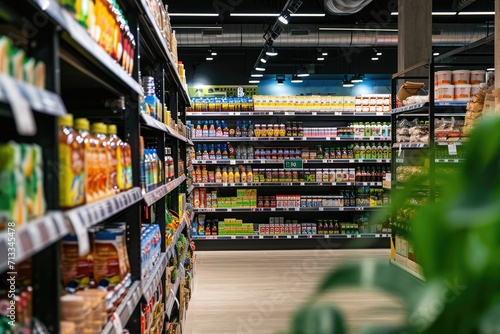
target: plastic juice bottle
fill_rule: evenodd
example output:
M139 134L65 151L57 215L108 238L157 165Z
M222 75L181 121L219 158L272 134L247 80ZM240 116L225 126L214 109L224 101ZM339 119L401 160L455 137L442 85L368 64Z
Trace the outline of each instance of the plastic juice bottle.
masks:
M215 159L219 161L220 160L222 160L222 156L221 145L219 144L216 145Z
M153 168L154 166L154 174L153 176L155 185L159 184L162 178L161 174L163 169L161 165L161 162L157 154L157 153L156 149L152 149L153 159L154 163Z
M252 121L250 120L248 121L247 136L250 137L254 137L254 126Z
M215 121L210 121L209 125L208 134L209 137L215 137L216 135L216 128L214 122Z
M247 124L245 120L243 120L241 130L241 137L248 137L248 131Z
M228 181L229 183L233 183L235 182L234 177L234 173L232 167L229 167L228 176Z
M241 182L241 176L239 170L240 169L236 167L234 173L234 182L237 183Z
M226 122L224 121L222 121L222 129L223 137L229 137L229 129Z
M246 177L247 181L245 182L253 182L253 175L251 166L247 166Z
M227 183L228 181L228 175L227 168L225 167L223 167L221 179L222 183Z
M229 159L235 159L235 153L236 153L234 148L228 141L227 146L227 147Z
M202 128L202 137L208 137L209 135L208 121L205 121Z
M202 175L201 175L202 173L200 165L198 165L195 170L194 177L194 182L196 183L200 183L202 179Z
M118 193L120 191L119 184L124 181L119 182L118 179L124 177L123 169L122 164L122 155L121 139L117 135L117 129L116 125L107 125L107 132L109 140L108 143L111 153L110 176L111 185L114 193ZM120 175L118 174L120 169Z
M131 147L127 142L123 141L122 140L121 146L122 144L123 161L123 165L125 177L124 182L125 182L123 187L119 186L121 190L124 190L132 188L133 184L132 167L132 158Z
M372 149L369 143L367 143L365 149L365 158L367 159L371 159L372 157Z
M202 127L201 122L198 122L196 127L195 130L195 137L202 137Z
M222 177L221 168L219 167L216 168L215 177L215 183L222 183Z
M242 137L242 133L240 125L240 122L238 121L236 121L236 124L235 137Z
M59 162L60 166L59 177L59 204L62 209L74 207L85 203L85 148L84 139L73 128L73 115L69 114L58 119L59 133Z
M215 160L216 158L215 149L214 144L210 144L209 149L209 160Z
M205 165L203 165L202 170L202 183L207 183L208 181L208 172Z
M80 136L83 138L85 150L85 173L84 171L85 179L85 202L89 203L95 200L95 192L96 192L94 179L97 166L96 162L97 160L96 154L97 154L96 142L94 137L90 135L90 124L88 120L84 118L80 118L75 120L75 130L77 130Z
M145 159L144 139L141 135L140 140L140 182L142 194L146 192L147 177Z
M103 123L93 123L91 127L91 132L95 137L97 141L98 159L98 175L96 179L98 187L98 193L100 198L110 195L109 178L109 172L108 170L110 153L108 149L107 142L107 138L104 133L106 132L106 125Z
M364 159L366 158L365 153L365 148L364 143L361 143L360 147L359 148L359 159Z
M222 137L223 135L223 131L221 123L219 120L216 120L215 127L215 136L218 137Z
M248 179L247 174L245 170L244 166L240 166L241 171L240 174L241 182L244 183L248 182Z
M206 144L203 145L202 158L204 160L209 160L209 157L208 148Z

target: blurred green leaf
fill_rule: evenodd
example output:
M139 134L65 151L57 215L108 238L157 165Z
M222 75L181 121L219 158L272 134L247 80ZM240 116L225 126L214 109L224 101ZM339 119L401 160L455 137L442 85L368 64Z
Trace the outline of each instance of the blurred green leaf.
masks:
M332 305L328 304L320 304L318 305L307 305L301 309L295 314L294 321L293 334L345 334L345 326L340 311Z
M489 310L487 310L484 314L479 320L479 334L500 334L500 303L492 306Z

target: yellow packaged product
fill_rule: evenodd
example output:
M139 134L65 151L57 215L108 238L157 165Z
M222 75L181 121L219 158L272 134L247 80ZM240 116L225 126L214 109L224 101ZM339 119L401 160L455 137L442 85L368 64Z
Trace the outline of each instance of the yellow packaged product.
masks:
M24 206L25 195L24 176L22 166L22 155L20 145L12 141L6 144L0 144L0 230L8 229L6 227L15 227L8 223L14 223L19 226L26 222L28 216L25 204Z
M3 36L1 37L0 38L0 74L4 74L8 75L10 71L10 51L12 47L12 43L10 39L4 36Z
M70 113L65 116L58 119L59 130L59 204L62 209L71 208L85 203L85 149L83 138L73 129L73 117Z

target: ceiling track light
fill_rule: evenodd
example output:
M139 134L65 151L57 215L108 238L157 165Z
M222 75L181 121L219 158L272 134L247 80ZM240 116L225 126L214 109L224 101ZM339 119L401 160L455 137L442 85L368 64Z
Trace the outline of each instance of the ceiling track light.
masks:
M350 79L349 81L346 74L344 77L343 83L343 87L348 88L354 87L354 85L351 81Z
M302 83L303 81L303 79L296 74L295 73L292 77L291 81L289 82L294 83Z
M309 73L307 69L303 66L299 68L297 72L297 76L302 78L304 77L308 77L309 75Z
M278 54L278 53L275 48L271 45L267 44L265 47L265 54L268 56L277 56Z
M257 65L255 68L256 71L260 71L261 72L265 71L265 67L262 65Z
M263 77L263 74L262 73L252 72L251 75L251 77L255 78L259 78Z
M356 74L351 78L351 82L354 83L362 83L363 81L362 75L360 74Z
M289 23L290 18L291 14L295 14L303 3L301 0L288 0L286 4L283 11L282 12L278 18L278 21L286 25Z
M209 56L205 58L207 59L205 60L209 61L213 61L215 59L213 57Z
M260 60L260 62L265 63L263 64L267 63L267 62L269 58L269 56L265 55L261 55Z
M260 83L260 80L254 80L253 79L249 80L249 83L252 84L256 84Z

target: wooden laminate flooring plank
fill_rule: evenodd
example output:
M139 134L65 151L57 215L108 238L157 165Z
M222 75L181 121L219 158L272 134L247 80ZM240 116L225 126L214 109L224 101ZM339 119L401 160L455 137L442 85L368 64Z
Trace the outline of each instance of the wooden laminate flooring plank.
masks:
M289 251L237 251L197 252L196 273L194 280L194 290L187 314L187 320L183 334L272 334L288 327L293 312L310 299L312 293L327 272L343 263L368 258L389 260L389 250L291 250ZM345 314L351 333L359 333L361 325L376 324L401 323L405 317L404 309L398 300L374 291L362 291L358 289L341 289L323 296L320 302L335 303Z

